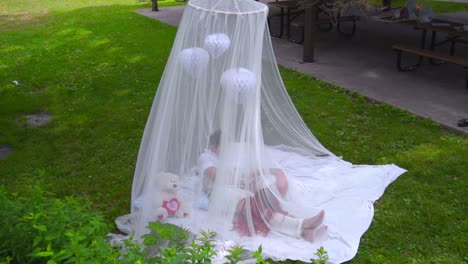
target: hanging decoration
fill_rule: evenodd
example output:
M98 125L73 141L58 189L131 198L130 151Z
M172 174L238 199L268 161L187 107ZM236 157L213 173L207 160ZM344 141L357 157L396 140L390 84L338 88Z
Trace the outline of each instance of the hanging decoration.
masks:
M255 88L256 84L256 77L254 73L244 68L232 68L227 70L222 74L221 79L221 85L223 89L228 90L236 94L236 99L238 104L244 104Z
M202 73L206 71L208 65L209 59L209 55L207 51L201 48L195 47L185 49L180 52L178 57L184 71L193 77L196 78L200 77Z
M204 42L205 44L205 48L213 58L216 58L220 56L225 53L230 46L231 42L230 38L225 34L221 33L216 33L218 34L213 34L209 35L206 37Z

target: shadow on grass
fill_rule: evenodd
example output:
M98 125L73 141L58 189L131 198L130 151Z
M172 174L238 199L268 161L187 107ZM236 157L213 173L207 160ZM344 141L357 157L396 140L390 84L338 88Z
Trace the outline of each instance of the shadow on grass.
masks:
M13 30L24 27L29 26L34 22L35 27L39 27L44 25L47 21L48 15L47 13L39 14L18 13L18 14L9 15L5 15L1 14L0 17L0 32L5 31Z

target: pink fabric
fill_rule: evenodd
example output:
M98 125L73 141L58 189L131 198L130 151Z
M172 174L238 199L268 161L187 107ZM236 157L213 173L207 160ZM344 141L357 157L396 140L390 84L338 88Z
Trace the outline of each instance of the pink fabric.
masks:
M233 220L233 229L237 231L240 235L244 236L261 235L266 236L270 232L270 228L268 226L266 222L270 222L272 218L275 211L274 208L279 208L279 202L275 199L267 199L266 189L261 189L255 193L254 197L249 198L250 208L250 212L247 211L247 198L240 200L237 206L236 213ZM254 230L254 234L249 230L248 223L248 216L251 216L253 223ZM262 208L264 212L260 212L259 205L264 208Z
M169 215L175 215L177 212L180 206L180 204L177 198L174 198L169 201L163 201L163 203L162 207L166 209Z

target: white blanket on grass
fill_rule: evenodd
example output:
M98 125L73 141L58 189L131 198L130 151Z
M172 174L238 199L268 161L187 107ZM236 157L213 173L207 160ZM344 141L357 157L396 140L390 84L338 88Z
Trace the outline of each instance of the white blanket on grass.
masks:
M191 201L191 211L188 218L173 218L168 222L186 227L196 234L202 230L216 230L220 234L230 234L227 237L248 250L253 251L262 245L264 256L276 260L284 260L289 259L310 262L318 248L322 246L328 253L330 263L339 263L350 260L356 255L361 237L370 225L374 214L373 203L383 195L385 188L406 170L393 165L385 165L375 166L361 165L357 166L334 157L312 159L296 154L269 148L270 154L274 162L280 166L288 177L289 185L289 190L286 197L288 204L283 205L286 210L300 216L306 217L315 214L322 208L327 212L324 224L328 225L328 238L313 243L272 232L265 237L258 236L250 237L239 237L235 231L231 231L232 226L226 225L225 221L220 222L218 226L214 226L212 221L207 221L208 212L198 209L198 199L193 199L193 195L199 190L199 176L187 176L183 177L181 193L185 201ZM223 237L219 235L218 240L223 241Z

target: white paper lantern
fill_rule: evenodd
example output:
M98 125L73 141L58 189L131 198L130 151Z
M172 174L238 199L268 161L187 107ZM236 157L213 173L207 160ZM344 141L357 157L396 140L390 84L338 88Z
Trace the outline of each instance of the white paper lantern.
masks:
M200 77L202 73L206 71L209 59L209 55L207 51L201 48L193 47L194 48L189 48L182 50L179 54L179 61L184 71L193 77L196 78Z
M222 74L221 79L221 84L222 88L226 90L229 93L234 93L235 98L236 102L243 105L254 90L256 85L256 75L252 72L244 68L233 68L227 70Z
M218 34L213 34L209 35L206 37L204 42L205 44L205 48L213 58L216 58L222 55L230 46L231 41L229 37L225 34L221 33L216 33Z

